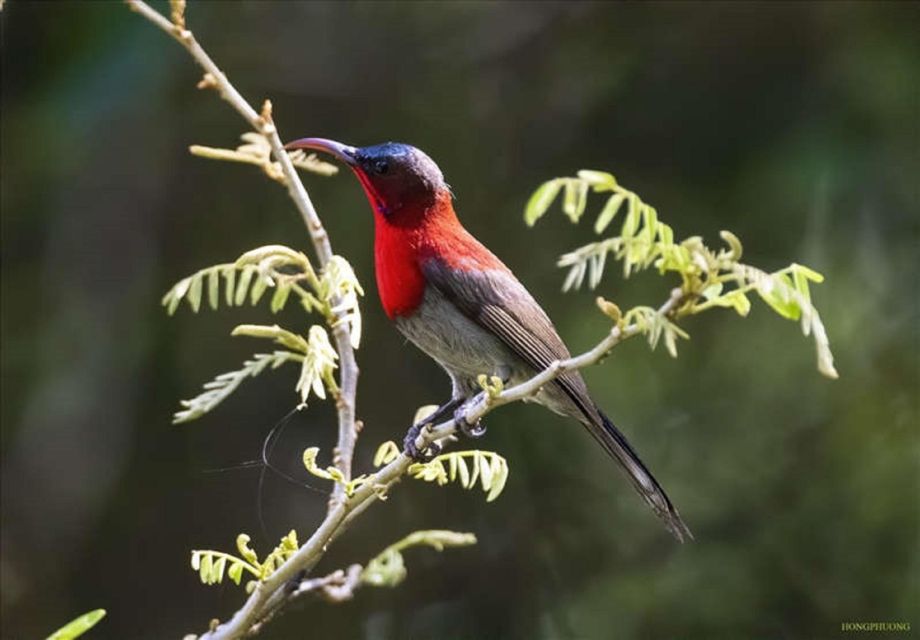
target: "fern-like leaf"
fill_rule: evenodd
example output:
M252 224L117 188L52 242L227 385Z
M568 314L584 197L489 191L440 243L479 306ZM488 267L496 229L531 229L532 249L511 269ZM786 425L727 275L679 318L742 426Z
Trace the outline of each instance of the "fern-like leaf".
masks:
M208 585L221 584L225 576L237 585L241 584L243 573L247 573L254 578L246 583L246 592L251 592L258 581L266 579L299 548L296 532L292 530L282 538L278 546L269 553L264 560L259 561L257 554L249 545L251 538L246 534L239 534L236 540L237 550L240 556L216 550L193 550L191 554L191 568L198 573L202 583Z
M302 362L301 374L294 389L300 393L301 403L305 405L311 391L320 399L325 399L326 395L325 390L327 388L336 393L338 389L333 373L337 366L336 361L338 357L337 353L330 343L327 332L321 326L315 325L310 328L307 344L307 351Z
M656 209L642 201L637 194L619 185L611 174L582 170L576 177L556 178L541 185L534 193L525 209L525 220L530 226L545 213L562 188L566 189L562 204L563 213L575 223L584 211L583 195L589 190L610 194L594 225L595 233L602 234L622 211L620 233L616 236L588 244L560 257L558 265L568 270L562 290L579 289L586 280L591 288L597 287L602 279L607 257L611 254L622 263L625 277L653 266L661 273L673 272L681 276L683 297L691 302L671 312L672 318L698 313L712 307L731 307L744 317L751 311L748 293L754 292L781 317L801 322L803 333L814 337L819 371L830 378L837 377L825 328L818 312L812 302L808 283L822 282L823 276L797 263L771 274L739 262L743 251L740 239L726 230L720 234L728 248L713 252L697 235L675 243L672 227L660 221ZM639 308L632 311L631 320L635 320L653 349L663 337L669 353L675 357L677 340L688 336L668 318L651 314L653 310Z
M428 546L440 551L448 547L456 547L473 545L478 541L473 533L464 533L447 530L424 530L414 532L396 543L388 547L368 562L361 575L361 582L370 586L383 587L394 587L403 582L407 575L404 559L402 553L405 549L417 546Z
M490 451L468 450L442 454L425 463L413 463L408 470L408 474L413 478L444 485L450 482L459 482L465 489L471 489L479 483L483 491L487 493L487 503L495 500L504 489L509 473L509 469L506 460L498 454Z
M350 333L351 346L356 349L359 347L362 333L362 323L358 299L364 292L349 262L340 256L335 255L325 266L319 282L318 294L322 300L336 300L336 306L330 310L340 319L337 321L347 323Z
M81 636L98 623L106 614L105 609L97 609L79 616L47 637L46 640L73 640Z
M219 375L203 386L204 391L194 398L180 402L183 409L175 413L173 419L174 424L189 422L200 417L213 409L233 393L246 378L257 376L268 367L276 369L286 362L294 361L299 362L304 360L304 355L283 350L279 350L269 354L262 353L255 354L251 360L246 360L241 368L235 371L227 372Z
M262 291L275 283L267 276L261 275L257 276L258 269L251 265L240 267L234 264L220 264L200 270L178 282L164 296L161 302L167 309L168 315L173 315L184 299L195 314L199 311L206 291L206 299L209 307L213 310L218 309L220 301L219 289L222 280L226 291L225 302L227 306L242 306L250 293L250 285ZM260 294L251 296L252 305L258 301Z
M251 132L241 134L242 144L235 149L219 148L197 145L192 145L188 150L194 155L209 159L250 164L260 167L268 177L285 185L286 179L278 162L273 162L271 158L272 150L269 142L261 133ZM335 165L319 160L314 153L307 154L302 149L287 153L294 167L325 176L330 176L337 173L338 169Z

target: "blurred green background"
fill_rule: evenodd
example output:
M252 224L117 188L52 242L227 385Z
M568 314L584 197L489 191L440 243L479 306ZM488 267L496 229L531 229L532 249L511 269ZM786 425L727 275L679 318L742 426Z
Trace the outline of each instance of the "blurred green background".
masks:
M556 255L591 240L590 226L572 226L557 212L527 231L520 216L527 197L542 180L586 167L608 170L654 205L679 236L702 234L714 245L723 227L743 238L748 262L770 269L798 260L826 274L827 282L815 290L842 376L836 383L817 374L812 343L760 303L746 321L725 310L693 318L678 361L635 340L586 375L594 395L632 440L697 535L692 544L677 545L581 428L534 406L507 407L490 416L484 446L504 453L512 471L505 495L488 506L479 493L406 482L334 546L319 571L362 561L415 528L450 528L476 532L479 547L444 552L409 551L409 579L396 590L365 590L347 604L304 603L268 626L262 638L829 638L847 621L903 621L920 629L920 494L918 254L920 223L920 4L752 4L191 2L187 18L202 43L254 105L270 96L284 139L317 134L360 145L396 139L417 145L436 158L457 195L457 208L466 226L509 264L547 309L573 351L591 346L608 327L588 291L563 295ZM178 401L264 345L227 336L237 322L273 322L266 309L165 316L158 302L169 286L187 273L269 242L310 249L300 220L283 191L252 168L190 157L187 145L235 146L244 122L212 93L194 90L200 73L182 49L118 2L9 2L2 13L2 637L37 639L84 610L103 606L109 613L92 638L162 638L203 631L211 617L226 618L243 600L238 587L202 587L187 564L190 548L231 548L237 532L249 532L262 552L293 526L305 538L323 516L325 496L239 464L258 458L264 436L295 404L293 368L253 380L209 417L177 428L169 423ZM377 442L401 438L416 406L445 399L449 380L390 327L375 297L371 215L356 180L346 175L304 178L339 252L351 259L367 289L359 414L366 421L357 466L366 470ZM272 456L277 465L301 476L299 456L308 444L330 450L334 428L331 407L318 404L288 424ZM613 266L600 289L623 307L662 301L671 284L649 273L625 282ZM307 326L293 308L281 324Z

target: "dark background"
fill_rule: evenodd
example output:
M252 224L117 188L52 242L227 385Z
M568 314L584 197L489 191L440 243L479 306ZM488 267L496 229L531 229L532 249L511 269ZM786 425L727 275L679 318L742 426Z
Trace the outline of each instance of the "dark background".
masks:
M608 327L588 291L563 295L556 256L591 239L590 225L572 226L556 211L531 231L522 224L523 203L540 181L587 167L608 170L654 205L679 236L702 234L714 245L725 227L744 239L748 262L771 269L802 261L828 276L813 293L826 321L841 378L832 382L816 373L813 344L757 300L748 320L719 310L685 323L692 336L676 361L636 340L586 375L597 399L629 435L697 535L694 544L676 545L583 430L535 406L515 406L493 413L483 445L506 455L512 472L505 495L487 506L481 493L406 481L334 546L319 571L362 561L415 528L450 528L476 532L478 548L408 551L409 577L399 589L363 590L350 604L307 603L271 624L263 638L835 638L846 621L902 621L920 629L918 386L918 123L920 119L920 7L915 3L818 4L402 3L191 2L187 18L201 41L253 105L270 96L284 139L318 134L361 145L392 139L414 143L437 159L457 195L457 208L468 228L502 257L544 304L573 351L593 345ZM253 168L193 158L189 143L234 147L245 123L214 94L194 89L201 74L181 47L118 2L7 2L2 15L2 637L38 639L80 612L102 606L110 612L92 638L162 638L203 631L211 617L226 618L244 599L236 586L203 587L187 564L190 548L228 549L243 530L263 553L293 526L305 540L325 511L325 496L236 465L257 458L265 434L295 405L293 367L255 379L204 420L177 427L169 423L178 401L265 345L227 336L237 322L275 322L264 308L164 316L159 297L181 276L263 244L282 243L310 251L302 224L285 193ZM338 251L351 259L367 289L359 414L367 422L356 463L365 470L379 441L401 438L416 406L445 399L448 379L395 333L380 309L373 280L371 216L355 179L304 177ZM275 463L297 474L304 446L332 447L334 415L318 403L289 423L274 453ZM625 282L614 265L600 289L623 307L661 302L672 284L648 273ZM292 308L277 321L296 329L310 322Z

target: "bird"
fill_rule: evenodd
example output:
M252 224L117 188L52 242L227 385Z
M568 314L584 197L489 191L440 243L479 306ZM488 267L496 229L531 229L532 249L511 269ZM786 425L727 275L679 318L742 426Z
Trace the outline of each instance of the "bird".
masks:
M559 360L570 358L570 353L547 314L509 268L462 226L455 210L453 193L437 164L426 153L408 144L392 142L357 148L328 138L301 138L286 145L286 150L303 149L327 153L350 168L360 182L373 212L375 224L374 254L377 289L385 313L408 340L439 364L452 379L452 399L437 410L439 418L483 390L477 380L482 374L498 376L505 384L519 384ZM622 433L592 400L585 382L578 370L565 372L539 391L533 400L560 415L577 420L624 471L635 489L680 543L693 537L673 503ZM468 436L482 435L482 427L462 423ZM413 437L406 437L407 453L417 457Z

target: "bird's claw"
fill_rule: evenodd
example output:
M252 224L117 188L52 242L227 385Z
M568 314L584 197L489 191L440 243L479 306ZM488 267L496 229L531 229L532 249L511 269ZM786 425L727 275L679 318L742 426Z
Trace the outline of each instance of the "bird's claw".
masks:
M460 431L467 437L473 439L477 439L482 437L486 434L487 430L486 426L482 424L481 420L477 419L474 423L469 422L462 407L454 413L454 419Z
M300 584L305 578L308 572L305 569L300 571L292 578L285 584L285 592L289 595L295 592L299 588Z
M408 431L404 441L404 453L416 462L427 462L437 456L441 451L441 447L436 443L430 443L426 449L421 450L417 447L416 442L422 430L428 423L421 423L412 426Z

